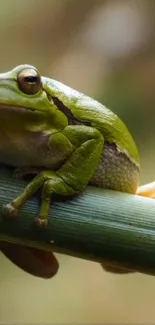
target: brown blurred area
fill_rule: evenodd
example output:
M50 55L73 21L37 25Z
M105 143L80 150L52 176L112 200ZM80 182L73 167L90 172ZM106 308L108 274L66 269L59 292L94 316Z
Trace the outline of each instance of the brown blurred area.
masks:
M38 67L42 75L56 79L99 100L118 114L126 123L134 136L140 151L141 161L141 184L155 180L155 148L154 144L155 134L155 17L155 1L149 0L81 0L77 1L69 0L0 0L0 30L1 50L0 71L4 72L22 63L29 63ZM1 292L0 297L0 323L32 324L126 324L155 323L155 310L154 306L155 292L155 278L139 274L131 275L115 275L104 272L99 265L91 262L59 255L60 270L57 276L52 280L42 280L34 278L21 271L0 255L1 270L0 275Z

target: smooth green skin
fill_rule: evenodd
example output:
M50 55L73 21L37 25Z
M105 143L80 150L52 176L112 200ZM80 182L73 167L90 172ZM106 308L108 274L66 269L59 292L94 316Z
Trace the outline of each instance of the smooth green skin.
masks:
M125 154L132 163L139 168L139 155L134 141L124 123L113 113L98 102L91 98L79 92L72 89L57 81L48 78L42 77L42 88L36 95L28 95L21 91L18 86L17 77L20 72L25 69L35 68L28 65L21 65L9 72L0 74L0 136L2 139L0 143L0 163L9 164L20 169L21 174L36 173L37 175L29 184L22 194L5 207L4 212L10 216L16 216L24 203L29 198L40 188L42 188L42 201L39 215L36 219L37 224L45 226L47 223L52 194L56 194L66 196L76 194L86 187L92 178L100 163L101 157L104 152L104 143L114 143L119 151ZM69 125L69 120L65 113L60 110L56 103L54 104L53 98L58 98L68 110L75 119L74 125Z

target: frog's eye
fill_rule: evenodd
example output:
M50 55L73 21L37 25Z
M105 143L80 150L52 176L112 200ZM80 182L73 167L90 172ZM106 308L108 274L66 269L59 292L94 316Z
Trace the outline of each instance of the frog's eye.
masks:
M21 71L18 75L17 79L18 85L21 91L26 94L32 95L38 93L42 87L41 78L38 72L34 69L26 69L22 71Z

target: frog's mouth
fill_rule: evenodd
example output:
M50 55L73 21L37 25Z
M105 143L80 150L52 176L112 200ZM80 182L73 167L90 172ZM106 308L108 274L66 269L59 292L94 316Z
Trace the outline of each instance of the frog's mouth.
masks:
M10 112L14 111L12 112L19 112L17 113L24 112L22 113L29 112L35 112L36 110L35 108L27 107L19 106L15 106L11 104L6 104L0 103L0 115L2 111L3 112L5 113L6 111L8 114L8 110Z

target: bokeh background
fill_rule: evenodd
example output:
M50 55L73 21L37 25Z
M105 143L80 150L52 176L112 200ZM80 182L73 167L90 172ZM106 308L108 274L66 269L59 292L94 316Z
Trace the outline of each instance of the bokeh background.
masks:
M119 115L125 121L132 133L139 147L141 159L141 184L155 179L155 148L154 144L155 134L155 0L149 0L73 0L0 0L0 71L4 72L22 63L30 63L39 68L42 74L61 81L101 101ZM59 255L60 267L59 273L51 282L34 278L26 274L13 265L4 257L0 254L0 323L11 324L109 324L113 323L126 324L155 323L155 278L141 274L129 275L114 275L104 272L98 264L65 256Z

